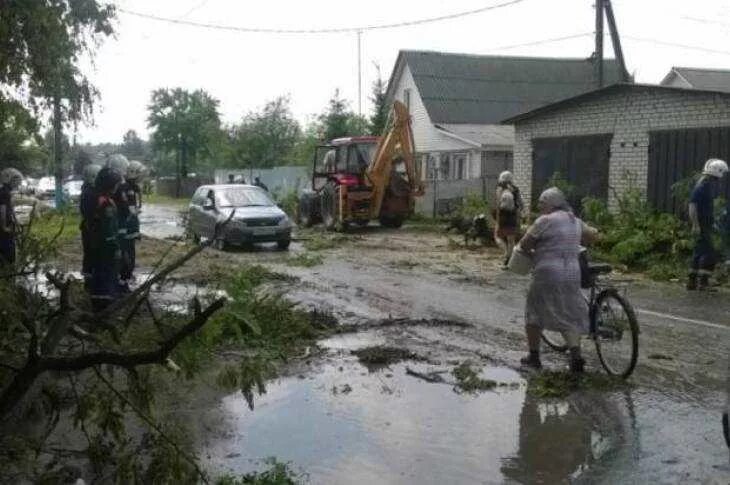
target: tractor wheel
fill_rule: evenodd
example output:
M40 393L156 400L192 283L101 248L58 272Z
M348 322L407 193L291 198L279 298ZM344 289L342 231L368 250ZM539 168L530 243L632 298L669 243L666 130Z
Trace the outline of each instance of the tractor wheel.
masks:
M314 223L313 219L312 194L302 194L299 200L298 208L297 213L297 221L299 225L306 228L311 227Z
M323 189L321 194L322 216L324 227L328 230L336 230L339 221L338 198L338 192L334 184L328 183Z
M379 220L381 225L382 226L388 228L396 228L396 229L401 227L403 223L403 218L399 216L381 216Z

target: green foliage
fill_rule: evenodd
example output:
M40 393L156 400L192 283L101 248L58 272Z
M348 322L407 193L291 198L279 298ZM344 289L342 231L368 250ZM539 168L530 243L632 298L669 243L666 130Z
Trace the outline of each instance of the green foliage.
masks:
M84 58L93 55L95 49L104 38L113 34L112 22L115 15L115 7L110 4L102 4L94 0L54 0L53 2L41 1L21 1L3 2L0 18L0 36L3 40L0 50L0 85L10 89L3 89L0 95L0 106L9 102L8 93L13 93L21 104L30 106L36 116L40 107L48 108L52 97L59 95L64 100L62 108L66 120L79 121L85 115L89 114L97 92L80 68Z
M328 106L324 112L318 116L318 120L320 131L324 140L329 141L336 138L350 136L357 136L369 133L368 124L366 119L353 113L350 109L348 103L340 97L339 88L334 93L334 97L329 100Z
M596 253L604 258L636 270L648 270L650 277L657 279L668 279L677 277L684 272L685 261L691 251L692 241L686 225L675 216L671 214L657 212L646 201L640 191L630 187L618 197L618 211L614 214L610 213L603 202L588 198L583 201L583 219L599 229L602 236L596 247Z
M461 392L470 393L475 393L481 391L492 390L499 384L493 380L485 379L481 378L477 372L473 370L468 362L464 362L453 369L452 373L457 380L455 389Z
M153 92L148 109L148 126L155 130L151 137L153 149L159 153L175 153L180 163L171 172L186 178L188 172L204 167L205 162L209 161L214 148L220 141L221 134L218 107L219 102L203 90L189 91L179 88L173 89L158 89ZM170 170L170 159L162 157L163 169ZM163 165L167 162L168 166Z
M301 129L299 124L293 116L290 107L290 98L286 96L280 96L271 101L267 102L262 111L248 113L240 124L231 128L228 133L231 144L229 166L239 168L268 168L287 164L301 137Z
M528 382L528 393L534 396L542 398L563 398L568 396L578 390L612 391L619 389L624 389L630 386L627 382L619 377L612 376L601 373L585 373L580 375L568 372L550 371L543 371L538 373L531 375Z
M372 93L370 99L373 104L371 117L370 118L370 133L374 135L382 135L386 127L387 118L389 113L388 107L386 104L386 91L387 87L381 76L380 66L376 64L377 76L372 86Z
M273 192L272 197L279 207L291 218L295 218L298 205L299 197L296 189L291 189L287 190L282 190Z
M296 485L304 482L305 478L302 474L295 473L291 468L289 463L278 462L274 457L266 459L268 469L258 472L249 473L238 478L228 475L220 478L216 481L216 485Z
M304 252L290 257L286 260L286 264L289 266L310 268L319 265L323 263L324 258L319 254L313 254Z
M486 199L475 193L469 192L466 196L460 210L460 215L470 219L477 215L481 214L490 215L490 210L489 204Z

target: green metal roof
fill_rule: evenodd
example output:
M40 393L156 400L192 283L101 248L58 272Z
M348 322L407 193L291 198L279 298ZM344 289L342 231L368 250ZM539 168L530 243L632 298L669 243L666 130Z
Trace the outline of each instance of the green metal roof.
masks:
M404 65L408 65L432 122L441 123L495 124L502 120L533 109L595 89L594 64L590 59L570 59L490 56L458 54L424 51L401 51L391 81L391 86L402 71ZM604 84L613 84L619 80L619 65L613 60L604 60Z

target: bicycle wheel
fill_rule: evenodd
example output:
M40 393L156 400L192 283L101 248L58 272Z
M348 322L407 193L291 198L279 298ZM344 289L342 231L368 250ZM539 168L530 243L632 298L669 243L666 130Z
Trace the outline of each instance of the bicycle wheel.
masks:
M591 314L591 327L596 348L600 362L608 374L627 378L633 371L636 365L638 356L638 340L639 330L635 313L629 302L614 289L610 288L602 291L597 298Z
M553 350L557 352L565 352L568 348L563 337L559 332L543 330L541 337L543 342L549 347Z

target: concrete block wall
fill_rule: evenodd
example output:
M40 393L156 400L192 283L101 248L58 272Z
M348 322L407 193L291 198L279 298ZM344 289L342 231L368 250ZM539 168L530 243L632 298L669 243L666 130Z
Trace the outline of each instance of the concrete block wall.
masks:
M555 110L517 123L514 153L514 172L516 181L524 195L526 203L530 203L532 175L532 139L599 134L613 134L609 167L609 207L616 208L614 190L620 194L631 185L645 192L647 188L649 131L675 129L730 126L730 94L719 94L638 86L617 89L577 103L566 105Z

